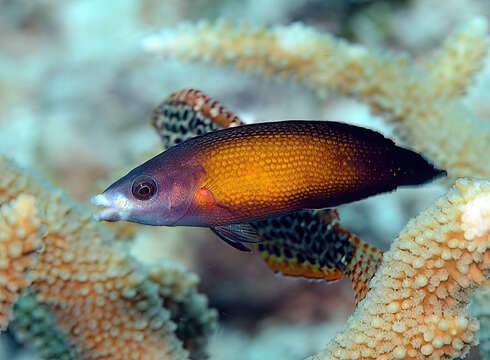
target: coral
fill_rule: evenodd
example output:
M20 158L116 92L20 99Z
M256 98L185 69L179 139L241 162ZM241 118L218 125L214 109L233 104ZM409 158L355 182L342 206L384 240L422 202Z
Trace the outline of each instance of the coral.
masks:
M216 309L208 309L208 300L206 296L197 292L197 286L199 279L197 275L186 270L183 266L168 261L147 266L148 280L158 284L159 293L165 308L169 310L170 314L171 320L177 324L176 335L184 343L184 348L190 351L192 359L199 359L208 357L205 350L209 337L214 333L217 327L217 321L218 315Z
M167 261L162 263L144 265L148 276L148 281L158 285L158 293L165 308L169 311L171 320L177 325L176 332L177 337L182 341L186 350L190 351L190 359L199 359L208 358L205 349L209 337L216 331L217 319L217 313L215 309L208 309L207 298L197 292L198 276L180 265ZM26 344L44 359L78 359L73 350L73 344L54 320L52 312L49 307L40 303L31 295L24 295L16 302L14 310L14 319L9 325L19 341Z
M65 195L38 177L32 175L4 158L0 158L0 176L2 183L0 194L0 203L16 201L21 204L30 198L22 194L36 197L36 206L41 214L40 225L45 228L42 251L38 254L36 263L31 266L33 283L30 287L36 299L51 312L56 323L73 345L73 352L77 358L118 359L189 359L189 352L184 349L176 334L179 329L171 319L171 312L166 309L161 292L166 292L166 297L172 299L171 290L165 286L166 282L174 283L176 279L185 279L190 277L180 270L181 276L175 276L178 271L168 271L169 279L165 270L159 272L159 278L152 272L154 281L150 280L145 267L129 255L124 243L116 242L108 231L92 219L91 214ZM199 324L215 322L216 317L214 311L208 311L205 302L200 307L204 320L194 314L194 319ZM14 228L12 243L28 232L22 231L24 223L20 221L20 226ZM191 295L195 289L195 282L181 284ZM194 359L204 355L200 346L194 346L191 350L197 354ZM203 325L202 343L212 327ZM36 329L32 328L31 337L36 337Z
M461 294L472 280L478 286L488 274L490 265L487 258L482 264L482 257L488 257L488 233L490 225L490 184L485 182L470 184L461 179L457 184L460 199L455 191L448 195L450 203L438 202L439 207L422 214L420 222L414 220L400 236L399 253L396 246L387 258L392 260L384 267L385 279L373 283L378 295L371 295L368 306L376 310L368 310L368 320L361 316L353 319L348 329L355 329L339 341L345 349L338 349L340 358L348 359L362 357L380 358L442 356L459 356L468 350L469 345L476 343L474 333L478 328L475 321L469 322L469 317L464 308L468 301L468 295ZM215 105L209 108L224 109L219 103L196 90L186 89L173 94L156 109L153 124L166 146L185 136L191 137L195 128L203 133L214 130L211 126L217 127L207 108L201 112L199 106L208 102ZM354 287L360 285L356 292L356 301L362 300L370 288L368 284L378 267L371 272L365 271L360 274L369 274L364 279L353 279ZM276 225L268 224L266 219L255 226L264 231L258 233L265 239L271 238L266 229L272 229L276 237L281 230L279 218ZM288 221L291 225L283 231L289 231L288 236L281 236L271 243L275 246L281 245L281 238L289 239L298 226L294 213ZM299 223L317 226L311 219L299 217ZM482 305L478 307L480 313L485 314L485 301L482 296ZM227 112L234 123L240 120L232 113ZM185 135L178 132L183 122L186 129ZM362 247L357 247L357 256L365 254ZM263 250L266 245L272 245L265 240L258 247ZM350 341L353 337L359 340L353 348ZM315 240L314 234L309 234L316 244L326 239ZM473 230L481 239L471 239ZM467 244L458 240L458 235L461 240L468 239L472 242ZM268 265L279 270L280 263ZM463 234L457 234L459 221ZM477 190L484 192L481 196L474 195ZM464 200L466 204L462 209L458 208ZM301 234L307 233L309 229L302 229ZM225 112L216 110L216 116ZM378 339L377 332L381 330L382 334ZM463 329L464 322L470 324ZM463 276L470 275L470 281ZM269 255L265 252L266 262ZM371 265L378 263L374 259ZM367 334L363 339L361 333Z
M43 359L72 360L78 359L73 350L74 345L65 334L62 329L59 328L54 319L53 314L48 307L39 303L33 295L22 295L16 303L14 309L14 319L10 322L9 327L13 332L18 341L30 347L37 355Z
M490 185L489 181L459 179L446 196L436 201L435 205L410 221L394 242L389 252L385 253L383 264L371 283L372 289L348 321L343 331L328 345L326 351L309 359L373 359L414 358L418 359L455 358L464 356L472 345L477 343L478 322L471 318L466 308L471 290L489 280L490 272Z
M35 256L35 251L41 246L41 224L38 212L34 205L34 197L26 195L21 195L14 199L0 206L0 330L4 330L12 314L12 307L19 297L21 290L27 287L31 284L31 279L26 270L32 269L36 261ZM4 178L0 176L0 181L5 182Z
M479 321L480 325L479 336L480 348L480 352L484 360L489 353L490 355L490 288L490 284L487 284L486 286L476 291L473 299L471 305L471 314L475 316Z
M478 18L456 31L436 54L428 69L415 69L407 57L376 53L358 45L351 44L300 24L267 28L251 28L247 26L235 26L226 22L219 22L213 25L202 23L196 25L186 24L146 37L143 41L144 50L152 54L175 57L187 61L201 61L223 65L233 65L242 70L257 72L285 79L292 78L302 82L322 94L329 90L356 97L367 103L373 110L381 111L394 122L399 133L414 149L430 157L454 179L464 176L490 178L490 161L481 161L487 154L490 141L490 124L475 117L464 105L459 97L480 69L487 50L487 25L484 19Z
M437 97L458 97L464 94L467 87L472 84L473 78L482 68L484 59L487 53L488 45L488 38L485 36L487 24L481 19L477 19L465 26L462 26L450 36L446 40L442 46L434 54L428 67L430 78L428 81L433 89Z

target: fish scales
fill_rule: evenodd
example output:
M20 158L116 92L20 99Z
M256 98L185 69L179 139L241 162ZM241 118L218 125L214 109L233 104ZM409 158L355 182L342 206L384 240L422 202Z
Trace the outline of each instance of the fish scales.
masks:
M246 221L277 215L279 209L285 213L307 208L326 208L364 198L376 193L390 191L403 184L416 184L426 181L435 174L435 169L417 154L396 146L392 141L373 131L341 123L322 121L282 121L247 125L214 132L186 141L184 148L181 143L175 147L182 147L171 156L179 157L180 165L189 164L202 167L205 174L201 185L210 191L217 203L230 211L225 211L217 218L199 215L201 221L215 224Z

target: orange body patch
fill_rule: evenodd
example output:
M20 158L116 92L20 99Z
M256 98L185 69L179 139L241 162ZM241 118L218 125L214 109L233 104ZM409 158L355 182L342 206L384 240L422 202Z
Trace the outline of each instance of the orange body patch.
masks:
M196 203L200 208L204 210L208 210L215 207L216 206L216 202L212 193L207 188L203 187L201 187L196 191L195 196L194 198Z

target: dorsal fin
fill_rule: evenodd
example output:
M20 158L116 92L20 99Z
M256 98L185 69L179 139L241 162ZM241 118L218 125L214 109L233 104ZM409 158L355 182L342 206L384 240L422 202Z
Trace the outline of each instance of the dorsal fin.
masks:
M161 137L164 148L169 148L188 139L224 128L242 125L244 124L235 114L228 110L217 101L203 93L202 91L194 89L183 89L167 97L158 107L154 109L154 115L152 119L152 124L154 128Z

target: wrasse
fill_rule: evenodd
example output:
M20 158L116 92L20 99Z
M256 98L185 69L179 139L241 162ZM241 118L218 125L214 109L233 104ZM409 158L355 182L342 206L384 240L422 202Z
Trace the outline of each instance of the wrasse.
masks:
M134 169L95 198L94 204L107 207L98 214L98 219L112 221L124 220L152 225L218 226L233 223L242 223L305 209L317 209L331 207L365 198L375 194L395 190L398 186L424 183L445 172L436 168L415 152L396 146L393 142L374 131L343 123L323 121L296 121L292 120L245 125L220 130L189 139L168 149Z
M356 302L363 298L368 289L367 284L374 274L382 258L382 252L370 246L340 227L336 213L332 210L321 210L317 211L301 211L254 221L250 221L246 224L209 224L220 237L231 245L241 250L249 250L242 242L258 241L261 255L273 270L289 276L298 276L329 281L336 280L345 275L351 279L356 293ZM165 147L170 147L197 136L226 127L244 125L237 117L214 100L197 90L187 89L171 95L156 110L152 123L159 134ZM100 195L94 199L95 204L111 206L99 215L100 219L115 220L126 217L129 221L127 209L133 200L127 190L116 195L111 203L109 196ZM402 172L403 166L391 175L410 175L413 184L425 181L443 172L434 168L416 154L405 150L409 155L409 159L426 171L425 177ZM365 140L385 143L388 150L401 149L377 133L364 129L351 127L369 134ZM198 191L202 191L200 186L187 211L193 210L192 203L200 199ZM131 173L106 190L105 194L112 188L119 186ZM120 212L121 208L127 211L122 218ZM152 193L151 186L142 193ZM217 203L213 193L211 205ZM336 140L335 136L331 139L331 144ZM131 221L145 222L140 219ZM113 205L117 205L114 213ZM369 196L364 193L361 197ZM237 212L229 210L233 214Z

